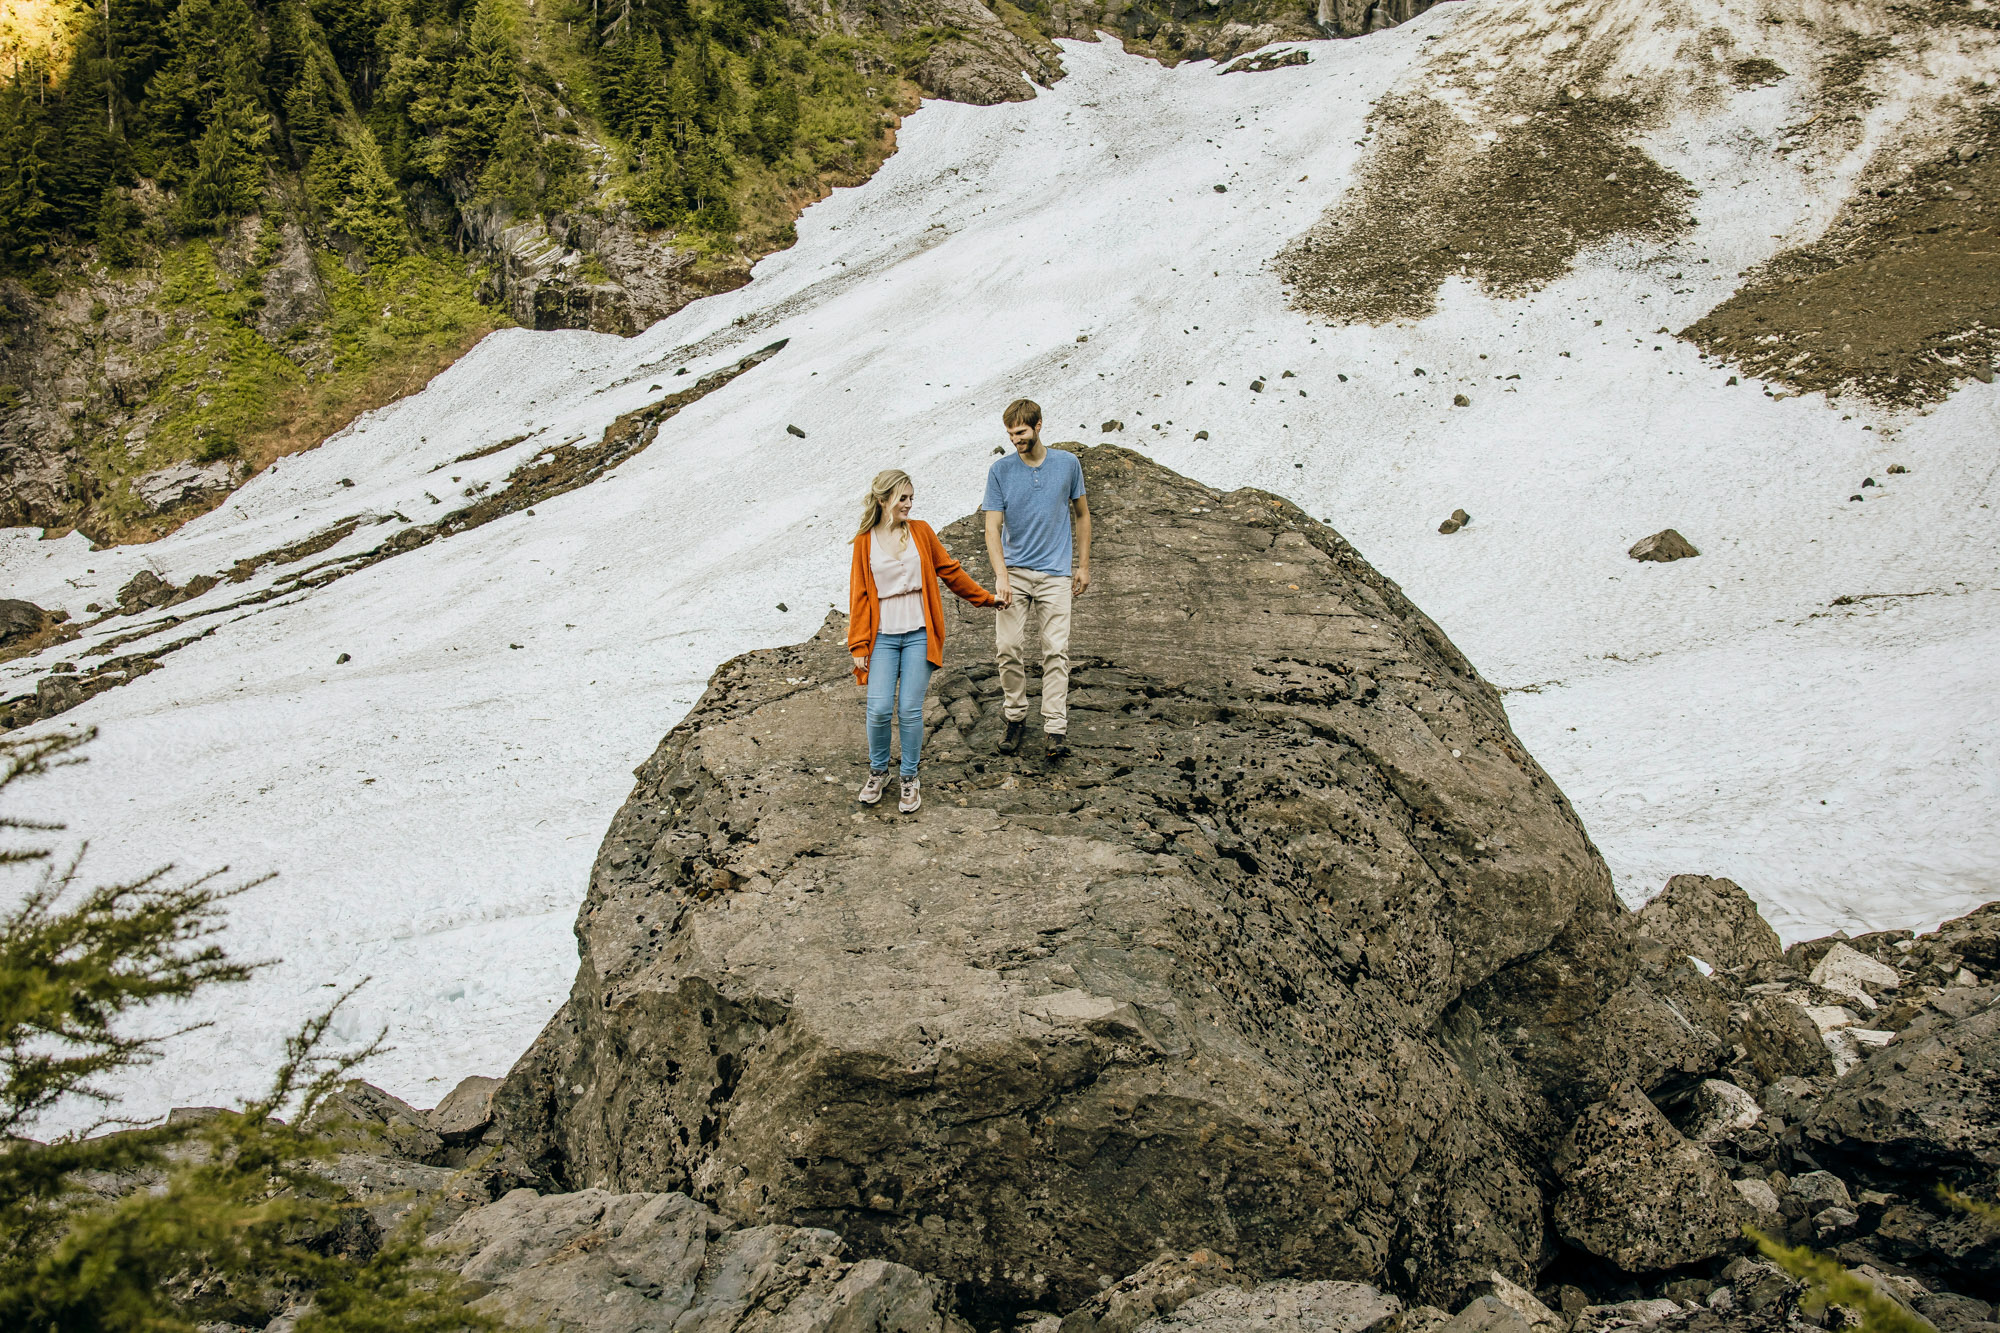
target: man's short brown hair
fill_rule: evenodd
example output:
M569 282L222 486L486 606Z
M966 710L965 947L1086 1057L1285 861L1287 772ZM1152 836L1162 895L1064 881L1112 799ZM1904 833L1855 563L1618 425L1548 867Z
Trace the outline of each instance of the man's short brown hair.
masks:
M1022 398L1015 400L1007 406L1003 413L1003 424L1010 429L1024 425L1038 428L1041 423L1041 410L1036 402Z

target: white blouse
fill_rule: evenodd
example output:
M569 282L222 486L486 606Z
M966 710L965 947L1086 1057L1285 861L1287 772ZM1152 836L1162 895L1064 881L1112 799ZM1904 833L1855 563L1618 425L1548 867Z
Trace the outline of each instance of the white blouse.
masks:
M879 634L903 633L926 628L922 595L922 563L913 534L907 537L903 554L899 557L893 551L893 544L871 535L870 554L871 571L876 587L880 612Z

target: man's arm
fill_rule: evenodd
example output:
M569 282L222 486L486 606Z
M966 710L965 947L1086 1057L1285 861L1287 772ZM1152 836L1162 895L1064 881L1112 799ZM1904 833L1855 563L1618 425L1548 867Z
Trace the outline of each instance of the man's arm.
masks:
M1072 594L1077 597L1086 592L1090 584L1090 556L1092 525L1087 496L1078 496L1070 502L1073 516L1077 556L1072 582Z
M1011 601L1011 585L1002 552L1002 527L1004 516L1003 511L988 509L984 511L986 548L995 579L994 594L999 605L1008 605Z

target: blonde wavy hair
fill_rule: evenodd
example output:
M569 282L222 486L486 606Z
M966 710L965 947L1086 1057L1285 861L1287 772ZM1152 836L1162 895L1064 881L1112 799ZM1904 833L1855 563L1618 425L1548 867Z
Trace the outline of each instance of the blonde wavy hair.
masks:
M914 492L914 483L908 474L900 469L889 469L876 474L863 501L859 526L855 534L856 538L872 530L878 523L896 489L901 485L909 484Z

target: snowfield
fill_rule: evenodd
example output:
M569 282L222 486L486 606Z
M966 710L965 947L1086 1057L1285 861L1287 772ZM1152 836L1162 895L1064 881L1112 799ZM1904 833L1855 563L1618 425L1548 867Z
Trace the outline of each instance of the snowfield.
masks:
M1532 297L1502 302L1456 282L1416 325L1332 328L1292 311L1269 260L1336 199L1358 160L1368 108L1476 10L1456 3L1366 39L1312 44L1310 65L1220 78L1211 63L1166 70L1105 44L1063 44L1069 76L1030 102L987 109L931 102L903 124L900 149L874 179L808 210L795 248L761 262L749 287L702 301L636 338L516 331L495 334L426 389L256 478L221 508L156 544L103 551L14 529L0 543L5 594L82 613L147 567L178 584L361 514L427 523L530 458L783 337L786 349L668 421L651 447L597 483L313 590L193 623L217 628L148 674L42 726L97 726L90 762L35 785L15 811L67 820L100 881L168 862L279 876L237 902L230 946L273 963L254 979L158 1020L213 1022L123 1086L127 1114L222 1102L257 1090L299 1020L365 976L343 1034L390 1034L370 1079L428 1106L465 1074L504 1072L562 1000L578 962L569 927L601 835L640 762L730 655L809 636L846 591L846 543L867 478L886 465L914 473L918 514L941 526L976 507L1008 399L1036 397L1049 441L1114 439L1217 487L1265 486L1323 516L1408 593L1506 695L1515 729L1569 796L1634 904L1682 871L1737 878L1786 937L1928 925L2000 896L2000 483L2000 385L1969 384L1927 416L1766 393L1669 336L1730 293L1741 269L1827 224L1844 179L1773 156L1792 85L1752 88L1645 141L1699 188L1696 229L1676 245L1612 245ZM1700 559L1638 565L1626 547L1670 525L1700 548ZM98 639L0 667L9 694ZM273 569L172 610L183 616L271 585ZM370 522L318 560L371 547L395 528ZM1461 505L1474 522L1448 538L1436 524ZM525 432L525 442L469 462L450 461Z

